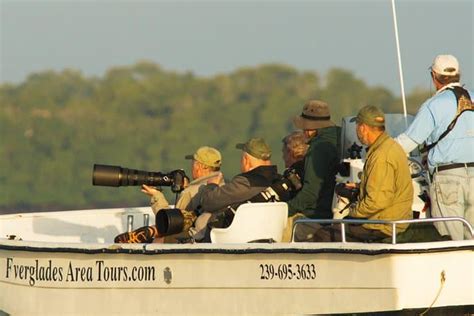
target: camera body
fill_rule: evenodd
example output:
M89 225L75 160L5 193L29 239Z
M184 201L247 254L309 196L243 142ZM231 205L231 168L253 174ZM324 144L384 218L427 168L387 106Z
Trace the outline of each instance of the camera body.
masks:
M175 170L168 173L154 172L132 169L108 165L94 164L93 170L92 183L96 186L109 186L113 187L128 186L140 186L144 184L151 186L169 186L173 192L181 192L184 188L185 178L187 178L184 171L181 169Z
M290 168L286 169L282 177L271 185L255 196L248 201L253 203L260 202L274 202L281 201L285 202L289 200L291 193L300 190L302 186L301 179L296 170L297 169Z
M354 188L350 187L348 187L343 183L337 183L335 187L335 194L337 195L348 199L350 203L355 202L357 201L359 193L359 188L355 187Z

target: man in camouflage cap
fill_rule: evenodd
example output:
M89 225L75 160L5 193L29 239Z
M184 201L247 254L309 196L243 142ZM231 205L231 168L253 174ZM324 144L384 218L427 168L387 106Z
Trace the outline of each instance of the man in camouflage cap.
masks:
M424 102L421 106L413 121L406 131L394 138L404 149L407 154L423 145L422 152L426 152L428 169L431 179L430 187L431 213L432 217L463 217L474 227L474 89L469 89L460 82L461 76L461 68L456 56L443 54L435 57L429 70L436 93ZM471 233L467 226L459 221L445 221L433 223L441 235L448 235L454 240L472 239ZM472 63L466 72L472 74Z

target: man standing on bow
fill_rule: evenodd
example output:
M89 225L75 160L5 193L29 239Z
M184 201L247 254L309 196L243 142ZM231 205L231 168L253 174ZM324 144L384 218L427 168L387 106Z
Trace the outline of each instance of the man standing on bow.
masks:
M432 81L437 91L435 95L423 103L412 123L407 130L396 138L407 153L426 142L424 151L428 151L428 168L432 179L430 187L431 209L433 217L443 217L460 216L465 218L470 224L474 226L474 109L472 103L474 92L466 90L460 83L460 68L457 59L451 55L439 55L434 60L430 69ZM453 240L459 240L471 238L468 228L463 229L462 222L449 222L435 223L436 227L441 235L450 235Z

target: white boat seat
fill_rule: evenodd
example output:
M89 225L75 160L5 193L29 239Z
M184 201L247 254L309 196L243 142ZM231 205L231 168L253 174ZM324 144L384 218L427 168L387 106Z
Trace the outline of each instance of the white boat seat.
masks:
M276 242L280 242L287 223L288 209L288 205L283 202L271 202L267 203L247 203L240 205L237 209L233 220L230 226L226 228L215 228L210 231L211 243L244 243L261 240L272 240Z

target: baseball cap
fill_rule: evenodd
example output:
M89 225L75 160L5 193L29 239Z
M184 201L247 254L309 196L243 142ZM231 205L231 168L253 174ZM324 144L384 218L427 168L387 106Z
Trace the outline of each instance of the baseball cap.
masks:
M212 147L205 146L201 146L203 147L198 148L196 152L194 154L188 155L185 156L185 159L193 159L207 166L215 168L220 167L222 162L221 160L221 156L220 152L216 149Z
M370 126L384 126L385 124L385 117L384 113L380 108L375 106L368 105L359 110L357 116L351 119L350 122L364 123Z
M459 72L459 65L458 61L455 56L449 55L438 55L433 61L431 68L431 70L438 74L448 76L453 76L458 74Z
M263 138L251 138L251 139L246 142L247 143L242 143L236 144L236 148L244 151L256 158L263 160L269 160L271 156L271 151L270 147L265 141Z

